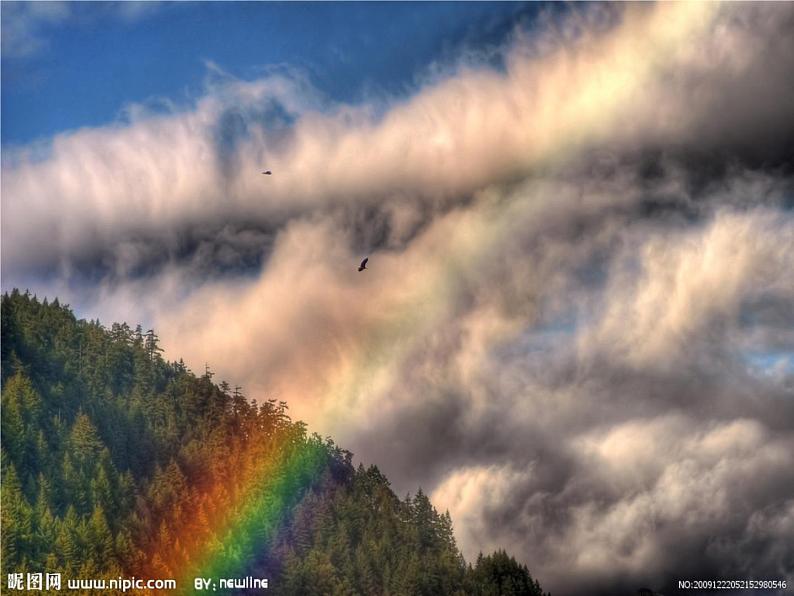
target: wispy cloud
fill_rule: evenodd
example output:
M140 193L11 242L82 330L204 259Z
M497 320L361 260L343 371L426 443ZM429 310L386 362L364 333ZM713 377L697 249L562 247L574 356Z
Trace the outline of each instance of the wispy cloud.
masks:
M98 17L109 18L129 23L134 23L149 16L161 8L162 3L154 1L129 1L86 3L46 0L12 0L2 2L2 52L4 57L12 59L29 58L45 52L49 47L49 36L56 27L67 25L82 24L93 21Z
M68 2L16 2L2 2L2 52L5 57L21 57L33 55L48 47L46 34L47 28L65 21L71 16L71 8Z

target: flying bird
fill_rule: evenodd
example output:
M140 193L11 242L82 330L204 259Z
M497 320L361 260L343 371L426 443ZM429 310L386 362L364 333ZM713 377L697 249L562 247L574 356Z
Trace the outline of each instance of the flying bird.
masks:
M363 259L358 268L359 273L365 269L366 269L366 265L368 261L368 257L367 257Z
M272 175L272 172L269 170L265 170L267 171L263 171L262 174L267 175Z

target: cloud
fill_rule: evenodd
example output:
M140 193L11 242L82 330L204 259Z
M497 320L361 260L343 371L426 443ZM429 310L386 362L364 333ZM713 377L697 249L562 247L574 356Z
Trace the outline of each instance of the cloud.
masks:
M462 542L471 549L506 544L519 551L562 593L583 593L582 577L586 577L587 592L594 594L636 591L638 587L652 585L658 590L675 588L675 579L703 573L726 578L749 573L790 577L791 549L773 538L787 526L791 502L780 498L780 491L793 480L787 461L793 437L775 437L755 421L744 419L704 424L679 414L647 419L633 419L601 431L586 433L567 444L576 460L576 476L567 478L565 486L555 487L536 477L532 463L519 472L497 467L460 469L449 475L431 496L436 501L449 504L453 518L463 519ZM745 546L759 537L759 523L765 535L756 544L765 555Z
M709 128L716 144L725 140L710 121L717 95L700 91L705 78L719 91L735 83L721 73L754 67L768 56L759 49L748 56L737 48L748 46L746 25L739 23L721 33L719 43L697 34L719 28L708 19L715 5L686 4L631 10L612 34L593 38L583 33L572 50L562 49L537 58L522 45L508 54L506 73L468 68L385 110L378 107L328 106L309 94L305 81L279 75L248 83L232 81L212 88L194 108L136 119L129 124L62 134L53 139L50 158L42 161L21 152L4 172L6 196L4 207L19 225L7 230L7 263L27 269L48 265L67 255L78 255L156 224L169 234L179 222L212 222L223 216L263 222L323 207L376 204L389 195L403 194L427 204L445 204L486 185L555 164L595 145L605 147L634 140L652 146L673 136L679 143ZM720 115L744 120L758 128L752 104ZM773 95L778 113L790 106L790 91ZM26 225L44 226L49 242L42 244ZM57 215L49 206L54 192L64 208ZM259 173L263 166L277 173L265 184ZM779 131L782 118L760 129ZM713 55L705 65L702 54Z
M794 268L794 262L790 248L794 243L794 230L789 219L772 212L736 213L718 213L706 232L686 230L643 243L638 264L636 254L625 255L622 264L619 257L612 275L612 286L608 291L610 301L596 329L582 339L584 351L598 349L586 343L600 343L611 361L623 360L640 367L672 366L677 367L707 352L704 346L694 343L700 340L710 343L720 340L732 321L737 321L743 305L763 296L776 296L779 305L791 304L794 300L794 278L779 273ZM637 276L636 266L643 272Z
M665 591L678 576L721 577L740 569L746 576L791 578L791 476L786 461L794 440L794 380L791 369L778 365L761 374L752 363L794 355L794 222L791 211L792 173L792 11L787 5L674 4L597 6L546 18L504 50L501 71L466 56L457 67L428 81L412 98L350 106L330 103L297 72L279 67L257 81L240 81L209 64L206 94L190 106L130 106L117 124L59 134L45 150L29 148L3 157L3 281L57 294L87 316L155 325L169 354L201 371L205 363L253 396L286 399L295 415L386 471L400 493L422 485L440 508L449 508L466 555L506 545L556 594L616 593L647 585ZM355 265L367 254L371 267L359 274Z
M134 23L142 20L161 9L163 3L150 0L127 0L119 2L94 3L89 7L73 2L53 0L17 1L13 0L2 3L2 51L4 59L29 59L49 50L49 35L56 27L73 26L82 26L93 23L102 18L114 19L126 23Z
M162 3L155 0L128 0L130 1L121 2L115 7L117 11L118 17L124 21L132 23L143 19L162 8Z
M23 57L35 54L47 47L47 40L45 34L47 28L65 21L71 16L71 6L66 2L4 2L2 6L2 50L4 57Z

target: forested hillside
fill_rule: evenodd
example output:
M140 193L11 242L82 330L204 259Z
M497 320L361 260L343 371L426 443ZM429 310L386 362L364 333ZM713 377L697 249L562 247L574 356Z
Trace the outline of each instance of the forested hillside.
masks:
M286 404L272 400L257 404L226 383L215 384L209 368L198 377L179 362L164 361L156 333L115 323L108 329L96 321L77 320L68 307L15 291L2 297L2 573L59 571L67 577L177 578L180 591L192 591L194 577L266 577L275 594L542 594L525 567L501 551L467 565L456 546L449 514L439 514L421 490L401 501L377 468L353 467L351 454L329 440L308 433L304 424L289 419Z

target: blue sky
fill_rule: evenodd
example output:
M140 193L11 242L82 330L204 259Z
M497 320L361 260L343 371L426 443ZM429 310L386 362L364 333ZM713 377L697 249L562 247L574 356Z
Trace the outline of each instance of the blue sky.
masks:
M31 3L3 2L2 115L2 144L19 145L69 129L103 124L118 118L126 104L165 98L182 104L201 93L209 61L238 78L254 79L273 66L299 68L319 91L332 100L354 103L372 95L399 96L413 92L432 67L457 59L462 48L479 50L500 44L518 26L528 23L538 6L520 3L275 3L253 2L145 3Z

